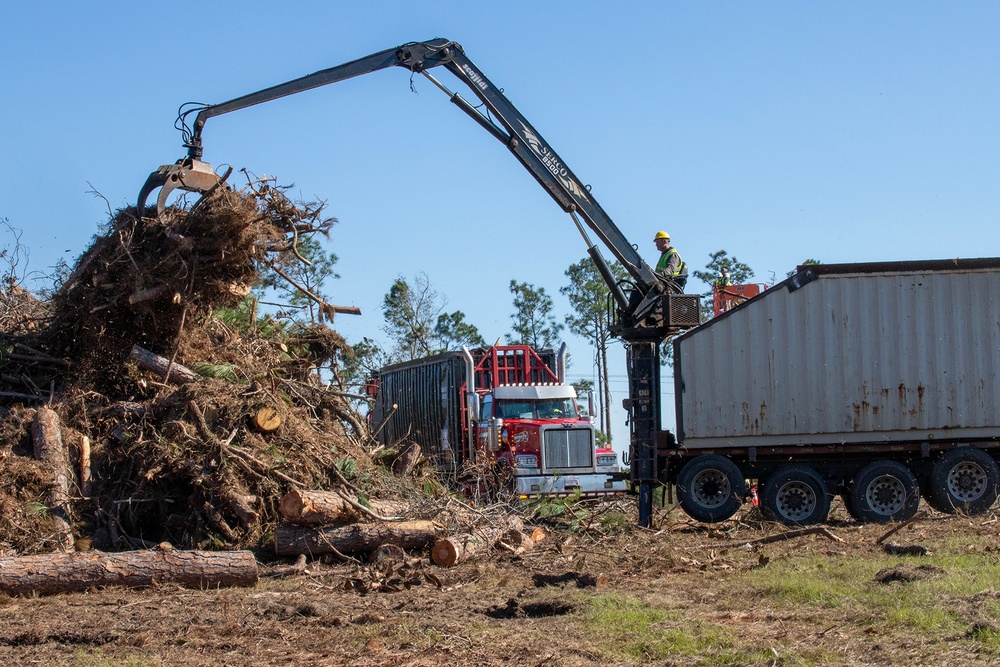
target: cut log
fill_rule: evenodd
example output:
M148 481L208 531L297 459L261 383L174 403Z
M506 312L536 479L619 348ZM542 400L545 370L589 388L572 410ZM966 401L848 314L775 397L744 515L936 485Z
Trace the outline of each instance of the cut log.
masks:
M542 528L534 528L530 533L514 530L509 531L506 535L501 536L501 540L513 547L522 549L526 551L532 549L539 543L545 540L547 535Z
M32 435L35 458L45 464L49 469L50 479L46 495L46 504L54 524L55 540L59 549L63 551L73 551L75 541L68 520L69 512L68 459L61 435L61 427L58 414L46 406L41 406L37 411L32 424Z
M164 381L176 384L187 384L199 380L200 376L181 364L173 363L168 359L134 344L128 358L136 363L145 370L164 376ZM169 368L169 377L165 377Z
M254 417L254 425L260 432L269 433L278 429L281 424L281 416L275 408L269 406L265 406L257 411Z
M253 508L257 501L257 497L252 495L231 494L227 496L229 507L238 518L240 523L244 527L248 527L256 523L259 519L259 513Z
M168 285L162 284L155 286L136 290L128 298L129 305L133 305L158 298L170 291L172 287Z
M236 540L236 536L234 532L220 512L210 503L206 501L202 506L202 512L211 527L231 542Z
M478 554L486 552L502 537L513 531L519 533L523 530L523 524L518 517L510 516L497 521L477 527L471 533L443 538L439 540L434 544L431 555L432 561L442 567L452 567Z
M279 510L283 518L290 523L302 525L327 525L357 521L360 517L358 511L347 501L336 492L293 489L279 500ZM375 514L385 517L408 515L409 507L406 503L382 500L369 500L368 505Z
M392 465L392 471L395 476L402 478L409 477L421 460L421 449L418 443L413 442L409 442L402 450Z
M391 523L355 524L337 527L327 526L309 527L286 524L279 525L275 532L275 550L278 555L286 556L304 554L345 553L365 553L373 551L383 545L394 545L406 550L426 548L433 544L437 536L435 523L421 520Z
M190 588L208 588L238 586L253 586L258 580L257 563L252 553L247 551L216 552L176 550L169 548L113 553L94 551L59 554L43 554L0 559L0 591L8 595L38 595L82 591L97 587L117 586L140 588L167 583L173 583Z
M79 483L81 495L85 498L89 498L92 494L91 463L91 445L89 437L81 435L79 459Z
M536 545L529 534L516 530L512 530L501 536L498 541L508 546L515 552L529 551Z

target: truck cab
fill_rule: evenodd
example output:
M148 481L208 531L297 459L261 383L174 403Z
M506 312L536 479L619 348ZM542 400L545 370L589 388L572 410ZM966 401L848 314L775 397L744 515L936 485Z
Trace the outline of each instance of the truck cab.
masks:
M480 419L477 424L477 456L512 471L513 492L521 496L582 494L586 496L625 492L625 481L619 473L617 455L613 450L597 448L594 425L589 417L579 414L575 389L567 384L552 384L498 386L481 395Z

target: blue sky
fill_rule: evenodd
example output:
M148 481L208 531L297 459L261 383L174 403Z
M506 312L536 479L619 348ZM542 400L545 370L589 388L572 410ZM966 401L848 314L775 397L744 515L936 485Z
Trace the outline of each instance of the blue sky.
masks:
M652 234L666 228L688 264L701 269L712 252L723 248L755 269L758 281L780 278L806 258L835 262L999 256L996 234L1000 217L1000 2L440 2L243 2L236 3L16 3L5 9L0 34L0 72L5 102L0 113L0 217L22 231L32 270L45 271L60 258L75 259L108 216L105 197L114 209L132 202L149 172L184 155L173 121L181 102L215 103L407 42L441 37L453 39L530 120L651 263L656 260ZM569 308L558 292L567 267L585 256L585 246L567 217L504 148L421 77L411 93L408 73L395 68L210 120L204 133L205 160L296 184L292 195L328 201L328 213L340 219L329 243L342 278L326 289L335 304L361 306L363 317L341 316L334 326L350 340L382 336L379 304L394 279L424 271L452 310L461 309L489 340L509 332L511 278L547 288L561 314ZM574 376L592 376L587 342L569 336ZM624 355L618 352L612 369L617 406L625 391ZM626 448L627 429L619 406L613 431L618 449ZM458 82L439 69L443 83L464 93ZM668 393L664 424L673 422Z

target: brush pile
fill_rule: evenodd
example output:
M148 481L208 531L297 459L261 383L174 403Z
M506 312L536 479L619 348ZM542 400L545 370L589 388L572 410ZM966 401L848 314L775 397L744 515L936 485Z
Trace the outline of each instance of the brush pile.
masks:
M278 188L259 182L239 192L220 188L188 210L173 207L158 218L124 208L115 214L48 301L38 300L9 280L0 293L0 556L40 553L66 547L55 518L64 516L77 548L111 550L148 547L164 542L186 549L270 549L279 517L278 500L291 489L347 488L354 494L399 500L426 498L423 482L403 483L372 460L373 442L349 395L336 383L336 367L351 353L341 337L324 323L292 324L259 317L249 290L266 268L297 260L300 241L326 231L336 221L321 218L322 206L292 204ZM31 431L50 407L73 473L67 481L67 499L54 508L51 469L37 458ZM137 362L137 352L163 361L159 372ZM195 370L194 381L179 380L181 369ZM329 316L339 309L319 301L319 310Z

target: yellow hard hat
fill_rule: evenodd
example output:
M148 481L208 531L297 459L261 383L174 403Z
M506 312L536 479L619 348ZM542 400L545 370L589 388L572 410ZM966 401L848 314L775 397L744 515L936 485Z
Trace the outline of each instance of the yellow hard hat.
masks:
M654 237L654 240L665 239L669 241L671 237L670 236L667 232L663 231L658 231Z

